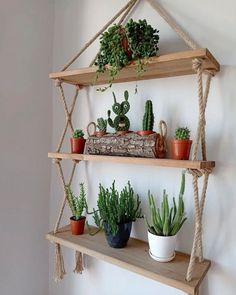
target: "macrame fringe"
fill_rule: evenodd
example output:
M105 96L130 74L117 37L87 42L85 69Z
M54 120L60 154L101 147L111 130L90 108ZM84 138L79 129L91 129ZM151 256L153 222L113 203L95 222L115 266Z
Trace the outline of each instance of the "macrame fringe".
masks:
M55 244L55 265L54 276L54 280L57 282L63 279L64 275L66 274L64 266L64 262L63 257L61 252L61 248L59 244Z
M84 270L83 265L83 260L82 253L77 251L75 253L75 270L74 268L73 272L79 274L77 273L82 274L83 270Z

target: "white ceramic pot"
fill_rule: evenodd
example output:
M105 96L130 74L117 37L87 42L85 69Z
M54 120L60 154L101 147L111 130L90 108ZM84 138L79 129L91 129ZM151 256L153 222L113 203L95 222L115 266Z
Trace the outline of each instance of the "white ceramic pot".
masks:
M174 236L158 236L153 234L148 231L148 232L149 252L150 256L154 259L160 262L168 262L174 259L175 255L176 239L176 235Z

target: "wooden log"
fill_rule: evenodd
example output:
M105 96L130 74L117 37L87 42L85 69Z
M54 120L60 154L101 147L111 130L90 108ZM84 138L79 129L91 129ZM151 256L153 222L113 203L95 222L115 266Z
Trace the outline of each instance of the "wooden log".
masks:
M161 135L157 133L152 134L147 136L141 136L135 133L128 133L124 135L112 134L105 135L102 137L90 136L86 141L86 147L85 152L86 154L101 155L136 157L153 158L164 158L166 154L165 143L162 139Z

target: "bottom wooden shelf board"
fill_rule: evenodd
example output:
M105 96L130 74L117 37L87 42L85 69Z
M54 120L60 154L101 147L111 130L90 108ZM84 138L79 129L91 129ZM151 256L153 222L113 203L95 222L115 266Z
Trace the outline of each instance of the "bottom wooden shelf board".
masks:
M46 238L51 241L72 249L76 250L95 258L105 261L159 282L181 290L189 294L195 294L202 280L206 274L210 266L210 261L206 260L202 263L196 263L191 282L187 282L185 278L189 261L189 255L183 253L177 252L174 260L167 263L161 263L157 262L150 257L148 253L148 243L131 237L126 248L118 249L110 248L106 241L104 233L100 232L94 236L89 235L87 231L82 235L76 236L71 234L69 226L67 226L60 229L58 233L55 234L51 233L47 234Z

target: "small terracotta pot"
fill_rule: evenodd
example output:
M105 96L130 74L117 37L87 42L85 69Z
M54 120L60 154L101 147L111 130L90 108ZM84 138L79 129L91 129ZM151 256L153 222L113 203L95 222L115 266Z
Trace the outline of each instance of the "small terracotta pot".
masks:
M70 219L71 231L73 235L80 235L84 233L85 222L86 218L85 216L81 216L79 220L75 220L75 218L73 215Z
M139 130L141 131L137 131L137 134L141 136L146 136L156 133L156 132L149 130Z
M132 58L132 52L129 47L129 44L128 39L126 36L122 38L121 43L122 46L129 60L133 59ZM125 32L125 28L121 27L120 29L120 33L121 33Z
M116 131L116 134L119 135L124 135L131 132L132 131L125 130L127 131L122 131L124 130L120 131Z
M192 141L193 140L179 140L173 139L171 142L171 144L172 158L178 160L188 160L189 158Z
M95 136L100 138L101 137L102 137L107 134L109 134L107 132L103 131L95 131L94 134Z
M70 138L71 146L71 153L74 153L83 154L86 140L82 137L78 138Z

